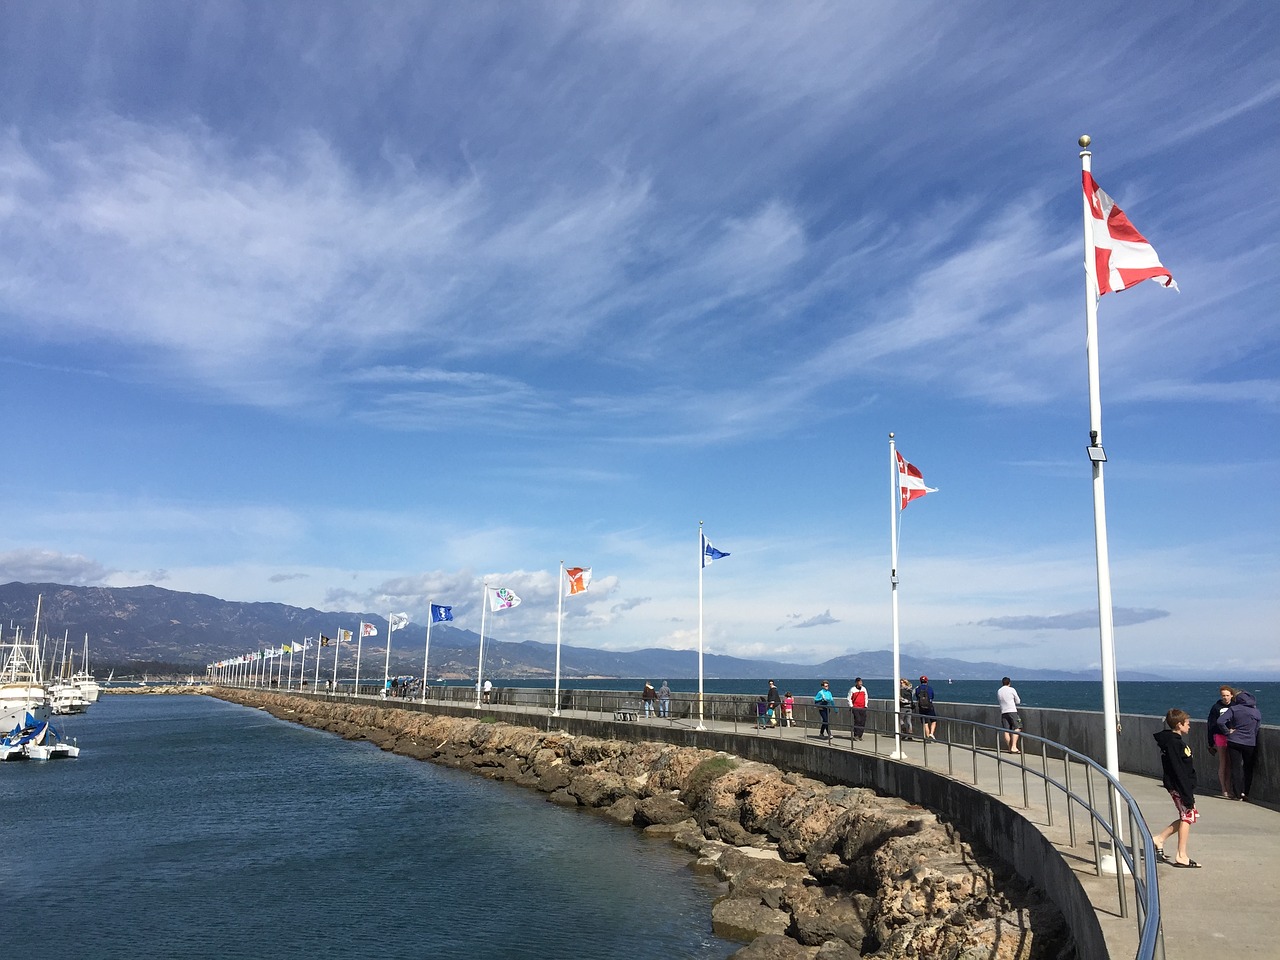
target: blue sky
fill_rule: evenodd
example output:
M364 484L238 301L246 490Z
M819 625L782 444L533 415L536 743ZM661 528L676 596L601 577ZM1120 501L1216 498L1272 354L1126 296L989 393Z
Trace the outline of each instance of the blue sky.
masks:
M525 603L494 618L499 640L555 639L557 563L594 567L592 591L566 602L565 641L602 648L697 647L697 522L729 557L706 572L706 650L807 662L890 644L888 433L938 490L903 515L900 567L903 647L918 653L1082 670L1098 663L1077 137L1092 135L1094 175L1156 247L1182 293L1150 285L1103 298L1099 310L1107 498L1120 667L1194 665L1234 676L1280 669L1280 545L1277 520L1279 304L1280 18L1255 4L1083 5L555 3L307 3L6 4L0 7L0 579L120 586L149 583L231 599L424 615L428 598L454 604L459 626L478 628L482 577L516 590Z

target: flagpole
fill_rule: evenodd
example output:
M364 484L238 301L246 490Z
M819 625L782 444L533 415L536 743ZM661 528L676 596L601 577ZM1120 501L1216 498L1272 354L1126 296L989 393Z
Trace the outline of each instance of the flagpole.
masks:
M289 675L286 689L291 690L292 688L292 671L294 659L293 652L293 644L290 645L289 670Z
M301 691L305 683L305 657L306 651L309 645L306 638L304 638L301 661L300 662L300 675L299 690Z
M699 721L695 729L701 731L707 730L704 724L704 615L703 592L703 572L705 568L705 554L706 548L703 530L703 521L699 520L699 563L698 586L698 710Z
M359 696L359 683L360 669L362 650L362 643L364 632L365 622L360 620L357 641L357 661L355 670L353 696Z
M388 690L388 683L390 678L389 671L389 664L393 632L391 619L394 613L388 613L388 631L386 643L386 655L384 669L384 685L383 690L385 694Z
M428 597L428 622L426 632L426 638L424 650L423 684L422 697L422 702L425 704L427 697L428 667L428 662L431 630L434 617L434 602Z
M891 697L895 718L894 731L894 750L890 758L900 759L904 756L901 745L900 734L901 729L899 697L900 681L902 677L900 659L900 628L897 567L898 563L898 519L900 512L900 494L897 487L899 476L894 432L889 432L891 532L891 575L890 573L893 670Z
M321 653L322 645L319 640L324 634L320 633L318 639L317 654L315 656L315 674L313 682L313 693L319 693L318 682L321 659Z
M552 716L560 716L560 683L562 626L563 620L564 580L564 561L560 560L557 584L558 588L557 633L556 650L554 698L553 703Z
M335 654L332 685L333 689L332 692L336 694L338 690L338 663L339 653L342 641L342 628L339 628L335 637Z
M488 600L488 588L486 579L482 586L482 618L479 642L477 677L476 688L476 709L481 708L481 691L483 680L484 629Z
M1117 780L1120 774L1118 756L1118 718L1113 611L1106 520L1102 436L1097 315L1099 292L1089 198L1082 194L1086 289L1086 342L1090 423L1088 452L1092 466L1092 489L1093 497L1103 701L1105 760L1107 771ZM1091 138L1087 135L1079 138L1082 173L1091 173ZM1118 837L1124 824L1117 823Z

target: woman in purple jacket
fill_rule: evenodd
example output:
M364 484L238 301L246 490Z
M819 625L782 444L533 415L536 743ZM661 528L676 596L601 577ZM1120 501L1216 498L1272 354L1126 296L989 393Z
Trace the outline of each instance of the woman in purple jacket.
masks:
M1234 693L1230 706L1218 716L1218 724L1227 731L1228 745L1233 761L1233 791L1237 800L1246 801L1251 788L1256 758L1257 737L1261 719L1254 696L1247 691L1239 690ZM1239 774L1237 778L1234 759L1237 755L1241 760Z

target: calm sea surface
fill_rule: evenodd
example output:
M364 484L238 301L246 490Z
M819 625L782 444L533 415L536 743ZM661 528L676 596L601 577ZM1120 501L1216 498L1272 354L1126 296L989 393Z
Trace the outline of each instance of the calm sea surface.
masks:
M391 958L724 958L738 947L710 934L711 902L720 886L688 870L688 855L663 842L590 815L549 805L541 794L399 756L279 721L260 711L197 696L107 696L86 715L61 724L84 750L77 761L0 764L0 878L11 913L0 934L1 957L82 960L121 958L314 958L371 956Z

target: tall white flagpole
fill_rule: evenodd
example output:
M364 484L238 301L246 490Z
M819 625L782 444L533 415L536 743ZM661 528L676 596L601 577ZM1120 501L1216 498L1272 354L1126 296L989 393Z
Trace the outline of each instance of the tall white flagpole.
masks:
M557 633L555 668L555 683L552 716L560 716L560 682L562 626L563 620L564 580L564 561L560 560L557 584L558 584Z
M427 698L428 668L429 649L432 624L434 620L434 602L428 597L428 622L426 630L426 638L424 650L423 684L422 693L422 702L425 703Z
M338 671L339 653L342 641L342 628L339 628L335 637L335 652L332 684L333 688L333 693L337 693L338 689Z
M387 618L388 620L388 631L386 643L386 655L384 669L384 684L383 689L384 693L389 692L388 685L390 679L389 670L389 664L393 633L391 619L394 613L389 613Z
M301 690L305 684L305 666L306 652L309 645L306 638L304 638L301 660L299 670L299 689Z
M1103 688L1105 761L1108 772L1118 780L1120 772L1118 758L1118 708L1116 700L1116 677L1113 612L1106 519L1103 465L1106 459L1102 444L1101 410L1097 316L1097 303L1100 295L1096 271L1096 260L1089 199L1082 192L1086 290L1086 344L1088 376L1090 424L1088 452L1091 460L1100 638L1100 652ZM1091 172L1090 136L1082 136L1079 140L1082 172ZM1117 823L1117 831L1124 825Z
M354 686L353 695L358 696L359 690L359 684L362 644L365 622L360 620L357 639L357 661L355 669Z
M294 644L290 644L289 673L286 689L292 690L292 674L294 659L293 650Z
M899 478L894 433L889 432L891 532L891 571L890 578L891 592L893 673L891 695L891 706L895 718L894 729L894 750L890 758L899 759L903 757L900 736L901 725L900 708L898 701L901 675L900 654L900 630L897 569L898 561L898 519L900 512L900 493L898 489Z
M704 637L703 573L705 566L706 541L703 531L703 521L699 520L699 525L698 624L698 708L699 720L695 730L706 730L704 723L704 667L703 663Z
M321 653L322 645L319 638L324 634L319 633L317 639L317 652L315 656L315 674L313 682L313 692L319 692L318 682L321 658Z
M481 692L483 680L484 634L486 614L488 603L488 588L486 579L482 587L482 618L479 642L477 677L476 688L476 708L481 707Z

